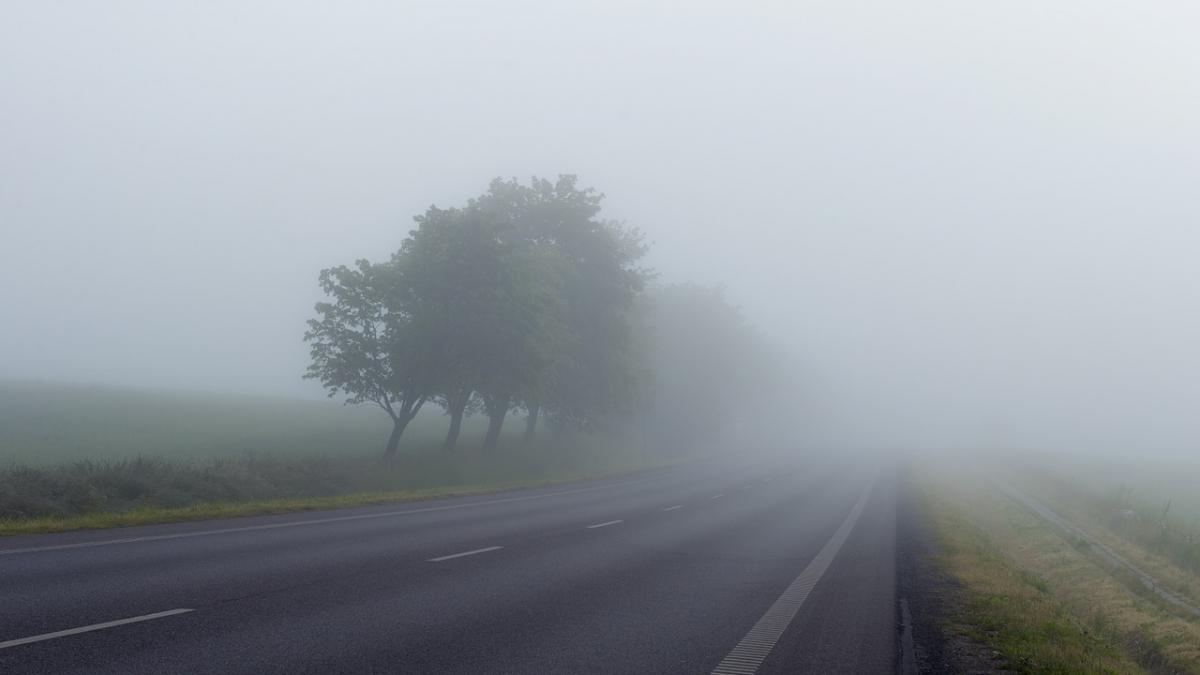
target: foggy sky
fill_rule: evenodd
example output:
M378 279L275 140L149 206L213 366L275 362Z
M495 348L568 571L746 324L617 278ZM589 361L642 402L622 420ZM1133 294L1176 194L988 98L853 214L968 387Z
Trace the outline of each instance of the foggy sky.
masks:
M319 397L319 386L299 380L308 358L301 338L324 266L388 257L427 205L453 206L482 191L491 177L572 174L609 194L604 213L645 229L654 245L649 262L665 280L723 284L752 320L795 354L805 375L796 385L814 430L896 444L949 443L1194 454L1200 446L1200 192L1200 50L1194 37L1200 6L1190 2L916 2L641 3L604 1L583 3L7 2L0 13L0 376Z

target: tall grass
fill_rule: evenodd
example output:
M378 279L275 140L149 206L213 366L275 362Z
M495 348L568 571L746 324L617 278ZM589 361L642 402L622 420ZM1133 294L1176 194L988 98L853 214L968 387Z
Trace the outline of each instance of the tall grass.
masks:
M1131 542L1170 559L1184 569L1200 576L1200 516L1172 512L1174 502L1170 499L1152 499L1123 485L1099 494L1089 495L1087 501L1089 509L1096 518L1107 525L1114 533ZM1195 489L1200 490L1200 483Z
M1122 540L1169 560L1190 574L1200 576L1200 494L1200 463L1163 460L1132 463L1099 458L1089 463L1080 457L1066 459L1059 457L1036 463L1029 462L1018 472L1022 480L1036 491L1039 497L1063 513L1071 513L1105 529Z

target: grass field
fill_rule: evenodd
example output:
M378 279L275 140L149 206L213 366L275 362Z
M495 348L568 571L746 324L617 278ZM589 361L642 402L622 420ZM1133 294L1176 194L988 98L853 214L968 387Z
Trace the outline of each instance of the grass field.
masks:
M541 431L533 443L522 442L522 419L512 419L497 451L482 453L483 419L465 423L459 449L450 454L440 450L447 420L435 410L418 418L408 429L396 459L384 465L379 458L391 424L380 411L325 402L0 382L0 535L157 522L363 504L527 486L626 472L671 462L669 458L648 455L634 439Z
M253 453L278 455L359 454L381 451L391 426L384 412L369 406L346 406L334 401L308 400L129 389L11 381L0 381L0 466L15 464L53 464L81 460L143 457L196 459ZM410 425L403 443L405 448L424 448L441 441L446 431L447 418L433 406ZM462 440L464 447L478 442L483 433L482 418L476 416L465 421Z
M947 621L947 631L966 636L1002 654L1007 668L1020 673L1200 673L1200 623L1163 604L1135 583L1116 573L1092 555L1085 543L1070 541L1028 510L1002 495L990 480L1002 474L1020 480L1021 473L990 465L986 472L976 467L952 467L942 461L923 470L921 484L925 514L934 527L942 547L938 562L961 586L966 596L958 612ZM1137 561L1158 573L1184 579L1189 575L1166 556L1143 550ZM1070 494L1085 494L1085 490L1076 484L1074 492L1060 492L1058 509ZM1017 487L1028 490L1035 486L1023 482Z

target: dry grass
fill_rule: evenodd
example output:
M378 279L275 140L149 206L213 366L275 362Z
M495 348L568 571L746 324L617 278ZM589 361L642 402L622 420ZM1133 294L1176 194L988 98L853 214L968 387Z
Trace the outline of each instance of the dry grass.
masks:
M1195 604L1200 606L1200 576L1182 566L1177 556L1163 553L1175 551L1156 536L1145 534L1144 530L1159 530L1158 523L1146 523L1137 513L1126 517L1115 500L1098 496L1055 477L1026 473L1022 478L1030 492L1061 515L1148 573L1163 585ZM1173 532L1163 532L1162 540L1177 535ZM1140 518L1136 524L1131 518Z
M925 485L927 511L943 543L942 565L963 584L969 597L966 615L954 618L955 627L999 651L1014 671L1029 673L1200 673L1200 623L1182 618L1113 575L1094 561L1087 551L1062 538L1043 521L993 490L984 480L946 476L930 479Z

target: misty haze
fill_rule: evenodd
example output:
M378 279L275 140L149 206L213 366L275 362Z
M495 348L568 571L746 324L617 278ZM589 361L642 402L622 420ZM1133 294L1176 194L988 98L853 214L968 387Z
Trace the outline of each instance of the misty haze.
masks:
M0 2L0 673L1200 673L1200 87L1199 6L1184 2L826 3L509 2Z

